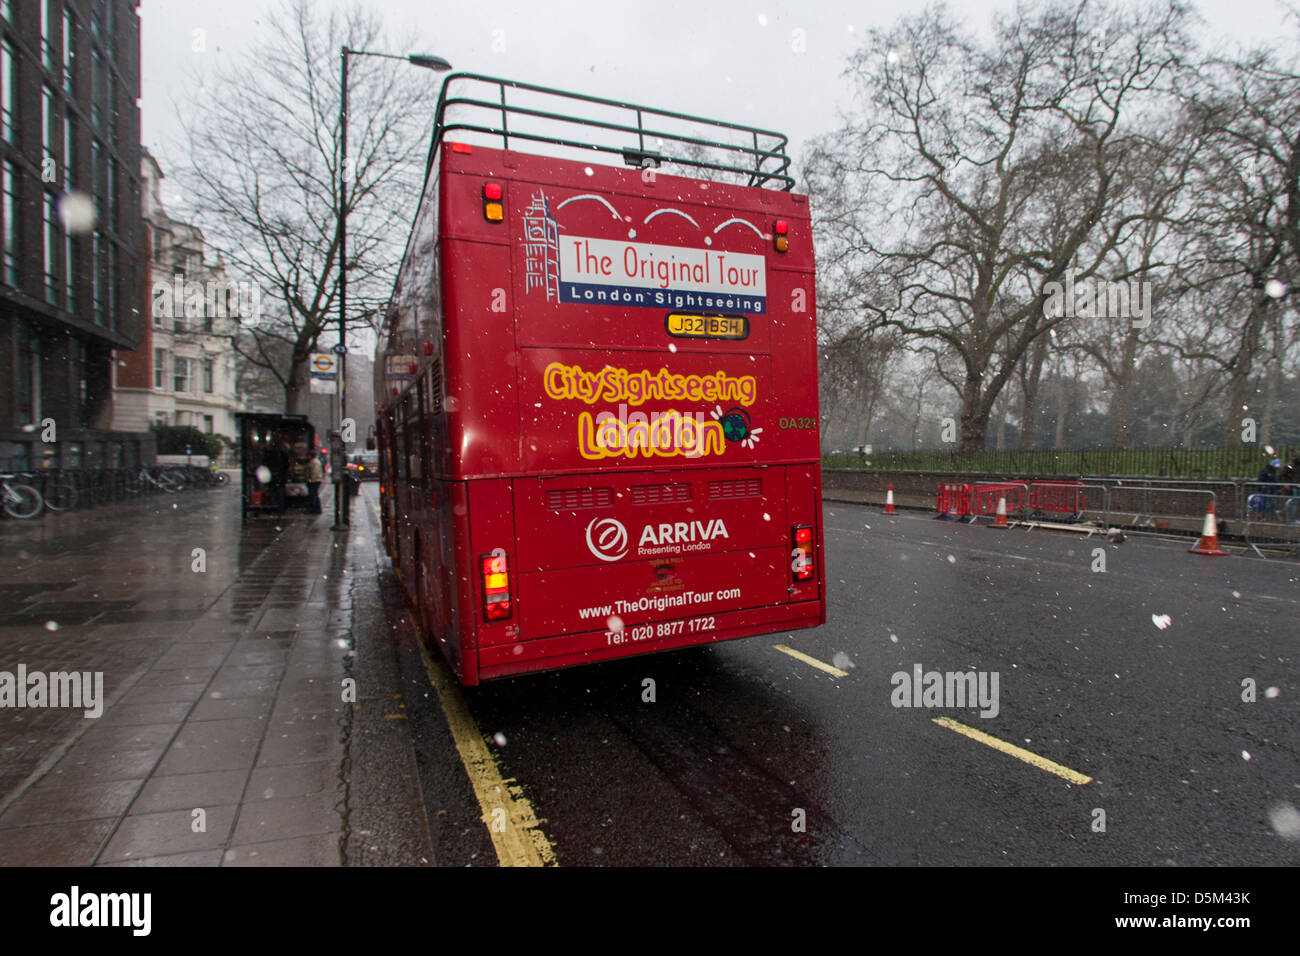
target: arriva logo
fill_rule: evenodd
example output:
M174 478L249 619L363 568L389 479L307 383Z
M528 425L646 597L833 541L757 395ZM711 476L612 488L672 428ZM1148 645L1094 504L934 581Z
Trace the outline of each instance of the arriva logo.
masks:
M586 529L586 540L588 548L598 559L608 562L618 561L626 555L628 547L628 533L623 524L614 518L593 519Z
M722 519L710 520L707 524L699 521L667 523L657 525L646 525L642 532L638 546L654 545L658 546L674 544L683 544L729 537Z

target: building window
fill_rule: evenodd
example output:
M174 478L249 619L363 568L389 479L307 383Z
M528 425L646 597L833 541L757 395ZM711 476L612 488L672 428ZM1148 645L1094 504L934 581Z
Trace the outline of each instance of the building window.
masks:
M28 323L20 322L18 328L18 368L16 397L17 424L21 426L36 425L40 418L41 368L41 343L39 337Z
M45 179L45 169L52 171L56 170L55 145L60 134L54 89L45 84L42 88L42 178Z
M96 210L98 218L101 223L106 219L106 207L105 203L106 193L104 151L104 147L98 139L92 139L90 180L91 188L96 205Z
M18 178L17 170L13 163L5 162L0 173L0 248L0 276L7 285L18 286L18 203L16 193Z
M98 50L92 50L92 86L91 107L92 121L95 128L102 131L104 122L104 104L105 88L103 59Z
M6 41L0 45L0 139L15 145L16 116L15 111L17 81L17 58L14 48L10 42Z
M64 232L64 272L66 303L67 311L75 316L78 305L76 290L77 260L75 244L71 232Z
M45 0L41 3L40 22L40 33L43 62L46 69L52 71L56 69L53 45L51 39L51 22L56 15L56 6L59 0Z
M103 233L97 231L93 233L91 264L93 290L92 295L92 308L95 324L102 326L107 325L104 309L104 238Z
M75 22L70 11L66 6L63 12L63 33L62 37L63 57L62 67L64 90L70 96L74 94L73 83L74 44Z
M118 278L116 245L110 240L106 240L108 248L107 266L108 272L107 284L108 300L108 326L113 332L118 330L118 311L117 282Z
M74 122L69 112L65 110L63 122L63 177L65 191L71 189L73 184L73 171L75 152L75 135Z
M162 348L154 348L154 388L160 390L165 387L166 361L166 350Z
M192 370L192 359L177 357L173 361L173 391L180 393L190 393L190 381Z
M87 377L88 351L84 342L78 339L73 339L69 350L75 387L76 420L80 426L85 427L89 422L88 409L88 396Z
M117 182L119 167L115 162L109 161L107 168L106 184L108 219L108 224L111 231L118 232L118 197Z
M203 429L205 433L211 435L214 431L214 416L210 415L203 415Z
M214 369L215 363L214 359L209 358L205 358L203 362L203 392L211 395L214 391Z
M47 303L57 306L59 286L58 257L61 245L57 221L57 200L53 194L45 194L45 202L43 227L44 235L44 293Z

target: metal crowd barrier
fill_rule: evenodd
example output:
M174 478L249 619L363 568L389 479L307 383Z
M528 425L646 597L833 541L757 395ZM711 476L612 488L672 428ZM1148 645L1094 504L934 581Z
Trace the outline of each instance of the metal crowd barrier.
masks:
M1125 528L1135 532L1165 532L1173 530L1167 522L1162 526L1158 519L1203 519L1210 502L1215 502L1216 519L1222 519L1217 504L1219 495L1213 490L1202 488L1185 488L1166 486L1143 485L1139 487L1133 486L1113 487L1110 505L1114 520L1126 517ZM1199 531L1199 526L1182 530ZM1173 505L1165 508L1166 503Z
M997 514L998 504L1005 496L1006 500L1006 513L1008 518L1016 517L1023 518L1026 514L1026 504L1031 494L1029 485L1025 483L1011 482L982 482L973 486L971 513L976 518L984 517L995 518Z
M1288 490L1279 489L1275 494L1257 490L1247 495L1244 525L1244 539L1257 555L1263 556L1259 546L1282 548L1293 554L1300 552L1300 495Z

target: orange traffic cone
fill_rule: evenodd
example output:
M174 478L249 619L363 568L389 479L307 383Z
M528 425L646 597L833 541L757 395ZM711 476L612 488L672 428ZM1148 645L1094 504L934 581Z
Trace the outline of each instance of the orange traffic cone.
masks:
M995 520L990 527L996 528L1008 528L1005 493L1000 496L996 512Z
M892 515L896 513L895 509L892 485L891 482L888 487L885 507L883 513Z
M1214 500L1210 499L1204 521L1202 534L1196 546L1188 551L1194 553L1219 556L1230 554L1219 547L1217 528L1215 517Z

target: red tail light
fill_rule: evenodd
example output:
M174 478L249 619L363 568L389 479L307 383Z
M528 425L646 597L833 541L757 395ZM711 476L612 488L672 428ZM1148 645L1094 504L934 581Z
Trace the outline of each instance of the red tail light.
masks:
M485 218L490 222L498 223L503 221L504 217L503 202L503 189L499 183L487 182L483 186L483 208Z
M788 222L785 220L776 220L773 227L774 247L778 253L783 253L787 252L789 244L788 237Z
M813 556L813 533L811 525L793 526L792 533L792 569L795 580L800 581L813 579L815 568Z
M483 583L484 616L487 621L505 620L511 617L512 609L510 595L507 556L502 550L494 553L480 556L480 560Z

